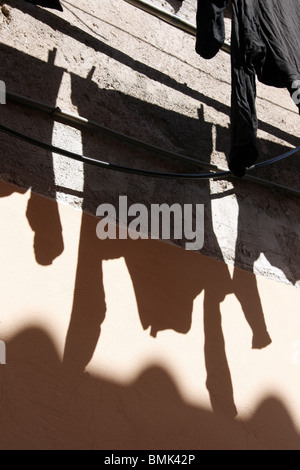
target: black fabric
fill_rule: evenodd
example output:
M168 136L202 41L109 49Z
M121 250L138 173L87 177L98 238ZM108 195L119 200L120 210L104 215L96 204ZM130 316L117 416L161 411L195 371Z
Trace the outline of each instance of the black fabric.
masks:
M25 1L28 3L29 3L47 8L54 9L61 11L63 11L63 9L61 3L60 4L59 0L23 0Z
M229 0L198 0L197 14L196 19L197 25L196 46L196 50L204 59L210 59L214 57L222 46L224 42L225 38L224 13Z
M231 119L231 148L229 156L229 168L236 176L243 176L247 168L254 164L259 156L256 143L257 125L257 117L255 104L256 96L256 78L266 85L288 89L300 111L299 95L300 87L300 7L299 0L232 0L232 26L231 49L232 80ZM203 58L213 58L224 43L224 11L228 4L228 0L198 0L197 13L197 29L196 50Z

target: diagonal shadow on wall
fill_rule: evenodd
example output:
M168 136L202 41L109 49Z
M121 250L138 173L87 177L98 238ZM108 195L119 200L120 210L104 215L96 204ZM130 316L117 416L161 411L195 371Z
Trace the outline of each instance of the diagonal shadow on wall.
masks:
M90 34L53 13L49 11L38 8L25 2L16 0L8 0L7 4L22 11L25 15L29 15L37 20L50 26L54 30L62 33L94 50L111 58L139 73L144 75L151 79L180 92L188 96L229 116L230 114L230 107L212 98L206 96L206 95L179 82L165 73L141 62L116 49ZM292 134L286 132L281 129L263 121L259 120L258 125L260 130L275 136L297 147L299 139Z
M169 328L185 334L190 328L193 301L200 292L205 291L204 304L205 354L207 373L207 385L214 411L225 410L234 416L236 412L233 397L233 390L225 350L225 344L222 330L220 305L226 295L233 291L228 267L223 263L215 265L215 269L210 270L203 260L186 251L179 251L172 257L172 247L146 240L134 241L99 241L95 235L95 220L83 213L74 301L70 324L66 342L64 362L73 371L77 362L79 377L91 358L98 341L106 309L101 267L102 260L124 257L133 283L141 321L144 328L150 327L154 337L158 331ZM209 162L212 146L212 125L201 119L192 119L113 91L100 90L95 82L72 75L72 98L78 109L79 114L93 120L100 111L104 126L119 118L118 126L124 131L149 133L149 123L164 123L169 140L181 148L189 148L190 143L194 143L197 135L202 158ZM138 178L122 177L122 182L113 176L112 183L114 190L101 183L93 168L86 165L84 173L84 211L95 214L98 203L107 202L117 206L119 194L127 194L129 201L140 202L150 207L151 202L178 202L183 204L190 200L205 201L205 247L209 246L210 253L222 260L222 255L213 229L210 199L210 187L207 181L198 186L189 184L183 188L175 185L151 186L152 182L140 183ZM261 348L270 343L254 275L243 291L244 277L235 275L235 287L247 320L253 331L253 347ZM93 154L97 146L91 133L82 132L84 154ZM117 145L115 151L110 142L110 155L116 158L122 151L122 159L126 159L126 151ZM131 153L127 157L132 164L141 157ZM108 154L109 149L102 148L102 155ZM138 126L128 117L134 115ZM167 288L161 293L167 279ZM101 189L95 190L98 181ZM92 211L91 199L95 205ZM93 96L93 101L86 98Z
M10 91L21 94L32 96L36 99L43 101L47 97L48 104L55 106L57 96L64 70L54 66L55 50L49 51L48 62L41 61L2 44L1 45L0 63L1 77L5 82ZM18 142L1 135L1 173L4 180L14 183L33 192L44 193L55 202L56 196L55 179L52 156L49 152L36 149L23 143ZM64 248L62 236L62 230L57 203L44 207L45 201L30 197L26 213L30 225L34 233L34 248L37 262L43 265L50 265L54 259L62 253ZM32 121L32 114L26 110L15 108L11 109L9 105L1 106L1 119L3 123L20 131L34 135L45 142L51 144L53 135L53 120L40 116ZM48 227L47 248L40 236ZM40 174L39 178L35 178L34 174Z
M229 411L232 417L236 414L230 372L225 351L225 343L222 330L220 304L227 294L237 292L246 317L253 331L260 338L254 343L262 347L269 341L254 276L250 286L244 290L239 287L243 282L232 284L228 268L224 263L218 264L218 268L212 272L208 271L201 256L193 266L192 253L181 251L170 264L170 247L149 241L101 242L96 238L94 220L83 213L73 309L65 347L64 365L66 371L81 377L85 367L91 358L100 335L101 324L105 316L105 294L102 281L102 260L124 256L133 282L143 328L151 326L153 333L166 328L172 328L182 333L187 332L190 327L193 300L200 292L205 291L204 305L205 353L207 373L207 385L214 410ZM159 144L168 140L170 146L194 152L196 147L201 149L201 158L209 161L212 149L212 124L205 122L200 110L200 119L192 119L119 93L100 89L95 82L72 75L72 98L80 114L91 119L100 116L104 124L117 124L120 130L139 132L142 136L154 137ZM205 203L206 229L205 249L209 246L209 253L222 260L222 254L213 227L210 200L210 188L208 182L185 185L172 182L162 188L161 184L122 175L113 175L86 165L84 169L84 210L95 214L97 205L102 202L116 203L118 194L126 194L130 200L147 204L154 202ZM141 153L104 140L100 146L98 137L87 131L82 133L84 154L99 155L115 161L125 160L141 164ZM27 214L30 220L40 222L38 230L41 237L46 226L41 220L39 211L32 207ZM22 64L22 54L6 47L11 59ZM43 61L26 57L28 66L38 64L43 74L45 70ZM182 168L178 163L155 160L163 168ZM159 295L159 287L167 278L169 287L163 296ZM55 77L55 67L49 61L49 76ZM141 264L148 250L153 254ZM47 180L51 187L55 187L52 176ZM53 104L59 79L53 89ZM136 115L136 122L132 125L132 114ZM51 142L52 137L46 133L44 137ZM149 291L149 276L152 290L153 294ZM40 177L47 174L45 167ZM45 244L41 253L47 253ZM12 91L18 91L17 85Z

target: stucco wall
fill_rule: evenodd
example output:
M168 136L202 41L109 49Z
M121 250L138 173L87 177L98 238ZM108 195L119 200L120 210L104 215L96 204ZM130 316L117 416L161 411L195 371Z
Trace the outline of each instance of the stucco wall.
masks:
M160 147L227 168L226 158L230 144L229 120L231 84L229 55L222 51L211 61L202 60L195 52L195 38L122 1L92 1L87 4L64 3L64 12L56 12L28 5L20 0L9 0L1 17L1 76L9 90L77 114ZM206 237L202 253L295 286L299 280L299 267L295 259L299 252L299 199L259 185L233 179L221 181L196 181L164 180L123 174L81 165L62 157L41 151L2 135L2 154L10 157L2 159L0 171L3 179L77 206L83 204L84 210L95 215L97 206L103 202L113 202L116 206L119 194L127 194L131 202L152 203L205 203ZM86 131L55 122L48 116L11 105L0 107L3 122L36 138L79 153L106 161L160 171L179 172L194 172L200 169L148 153ZM259 121L260 161L274 157L299 144L299 117L296 107L287 92L258 84L257 108ZM250 174L299 190L297 156ZM186 0L182 3L155 2L168 10L195 24L196 1ZM230 23L227 18L227 36L230 36Z
M177 449L300 449L299 367L300 347L299 290L240 270L234 272L225 264L164 242L152 240L99 240L96 235L98 219L59 203L62 234L50 216L54 202L2 183L0 207L2 217L0 244L1 268L1 338L6 344L6 365L0 365L1 382L0 409L1 432L0 445L1 449ZM31 220L39 220L44 213L49 216L37 238L25 216L29 200L32 205ZM253 349L253 337L256 348L268 344L263 349ZM269 345L266 330L272 341Z
M299 448L298 360L299 334L299 198L243 180L199 181L164 180L109 171L73 161L1 134L1 271L3 291L1 298L0 339L7 344L7 364L1 367L1 429L7 429L0 439L1 448L172 448L185 449L236 448ZM155 145L225 168L230 141L230 57L222 51L211 62L199 58L194 51L195 39L123 1L63 2L64 13L33 7L20 0L8 0L0 16L0 79L5 81L8 90L82 116ZM185 240L168 243L151 240L100 242L96 236L96 209L101 202L117 205L119 196L126 195L131 203L141 203L148 207L153 203L205 204L205 241L199 254L182 249ZM152 154L56 120L44 114L9 102L0 108L2 123L38 139L104 161L160 171L193 173L196 167ZM299 144L299 115L287 92L258 85L259 144L263 161ZM299 190L299 157L294 157L278 164L251 174ZM195 2L158 2L154 2L195 24Z

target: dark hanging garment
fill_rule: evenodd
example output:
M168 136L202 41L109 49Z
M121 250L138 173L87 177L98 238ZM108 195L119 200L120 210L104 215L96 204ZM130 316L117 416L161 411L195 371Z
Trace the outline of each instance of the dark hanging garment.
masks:
M255 104L256 94L256 77L264 84L280 88L287 88L300 111L300 5L299 0L232 0L232 26L231 49L232 81L231 120L231 148L229 156L229 169L237 176L243 176L248 168L254 164L258 157L258 152L256 143L257 125L257 117ZM196 51L204 58L214 57L223 44L224 38L224 12L229 0L198 0L197 19L197 30ZM201 30L206 23L207 27Z
M228 4L229 0L198 0L197 14L196 19L197 24L196 47L196 52L206 59L211 59L216 55L222 46L225 40L224 12Z
M24 0L28 3L32 3L31 4L40 6L46 8L55 9L60 11L64 11L63 10L61 3L60 4L59 0Z

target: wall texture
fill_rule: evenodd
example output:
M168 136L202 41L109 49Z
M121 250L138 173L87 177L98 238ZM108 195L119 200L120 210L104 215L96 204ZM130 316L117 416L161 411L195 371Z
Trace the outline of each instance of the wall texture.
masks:
M299 355L299 197L243 179L201 180L159 179L110 171L74 161L1 133L1 247L2 304L0 318L0 339L7 343L7 364L1 366L0 417L7 432L0 439L0 448L101 448L112 449L147 448L205 449L218 448L299 448L300 409L297 402ZM6 83L7 90L78 115L161 148L224 168L230 144L230 57L223 50L211 61L202 60L195 52L195 38L130 5L125 1L105 0L84 2L63 1L63 13L30 5L21 0L9 0L0 9L0 79ZM142 203L148 208L154 203L205 204L205 241L200 253L183 250L185 240L168 243L152 240L99 241L96 236L96 209L102 202L118 205L119 195L126 195L131 203ZM0 109L1 123L42 141L104 161L151 170L181 173L199 171L199 166L164 157L84 129L8 100ZM259 149L261 162L299 145L299 114L287 92L258 84ZM299 190L299 156L250 173L257 177ZM195 24L196 1L152 0L155 4ZM230 19L226 19L227 35L230 40Z
M226 168L226 157L230 144L229 120L231 83L230 74L230 57L222 51L211 61L202 60L195 52L195 38L134 7L126 2L90 1L87 7L65 2L63 13L28 5L20 0L9 0L1 17L1 75L9 90L77 114L113 129L169 150ZM1 176L8 181L78 206L95 215L97 206L103 202L117 203L119 194L127 194L130 200L148 205L154 203L205 203L206 239L202 253L293 285L299 282L299 268L293 259L299 252L299 235L297 222L299 213L298 198L235 179L220 181L171 181L123 174L81 165L2 136L2 153L11 157L1 162ZM198 168L151 154L102 137L94 133L55 122L49 117L11 105L1 108L1 113L6 124L47 142L105 161L160 171L179 172L195 172ZM299 117L295 106L287 91L258 85L257 109L258 113L261 161L276 156L299 144ZM256 171L256 176L299 190L298 156ZM195 24L196 1L186 0L182 3L162 2L162 7ZM227 35L230 36L230 23L227 19Z
M192 450L221 449L300 449L299 367L300 357L299 290L238 269L234 273L226 264L167 243L153 240L99 240L96 236L97 219L59 202L62 239L58 237L59 231L50 216L55 202L2 183L0 206L2 221L0 243L1 269L1 338L6 344L6 365L0 365L0 399L1 449L101 449L105 450L160 449ZM30 199L32 204L31 220L38 220L46 213L49 217L37 237L25 216Z

